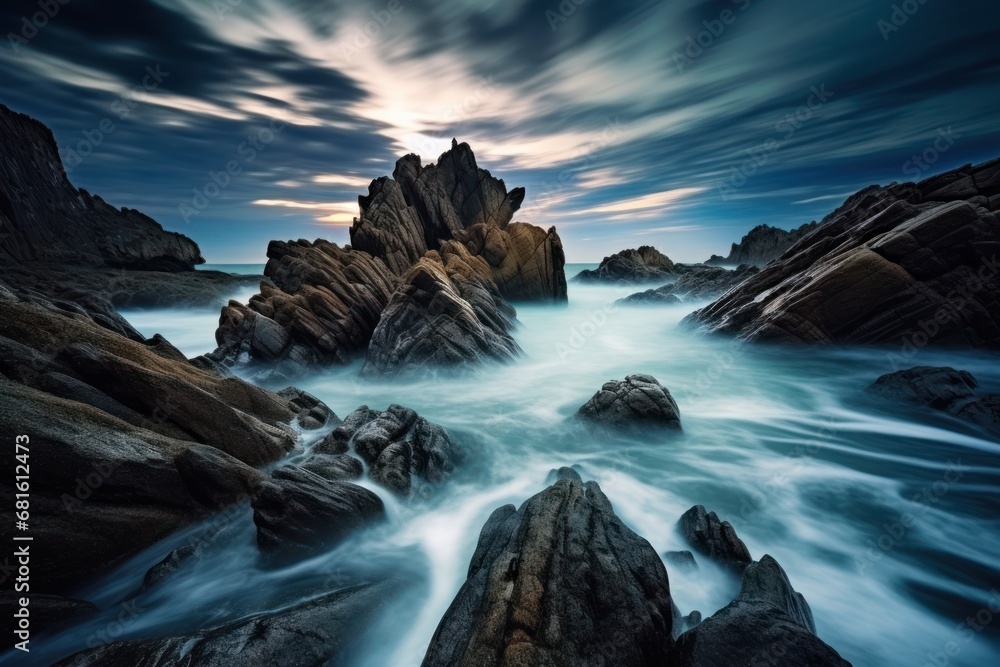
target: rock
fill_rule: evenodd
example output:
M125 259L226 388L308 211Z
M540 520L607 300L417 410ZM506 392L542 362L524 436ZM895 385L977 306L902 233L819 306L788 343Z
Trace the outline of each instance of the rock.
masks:
M704 264L731 266L748 265L760 267L781 256L798 241L816 229L819 224L815 221L788 231L763 224L753 228L743 237L739 243L733 243L729 255L725 258L714 255Z
M674 284L670 284L659 288L650 289L643 292L635 293L616 301L616 305L648 305L653 304L662 305L681 304L681 299L674 294Z
M667 256L650 246L642 246L637 249L628 249L604 258L596 270L583 270L573 280L582 283L638 283L660 281L676 276L679 272L675 264Z
M573 471L564 468L561 479L516 509L510 505L496 509L482 529L467 579L436 630L423 662L424 666L475 665L479 667L506 665L566 665L611 664L625 666L670 664L674 612L666 570L650 544L627 528L616 516L610 503L595 482L583 483Z
M1000 421L1000 395L979 396L975 390L979 383L970 373L947 367L916 367L880 376L866 391L891 401L904 402L939 410L968 421L995 429Z
M31 592L29 599L30 628L32 640L40 635L64 628L74 623L78 623L99 612L99 608L87 601ZM20 600L25 594L10 590L0 592L0 612L8 619L20 610Z
M308 458L306 462L301 465L302 469L314 473L327 480L335 481L360 479L364 473L364 465L360 460L352 456L344 454L335 455L323 454L314 454Z
M546 231L539 227L516 221L502 228L481 223L456 234L456 238L467 246L471 253L486 260L501 296L512 301L540 301L563 302L567 301L567 286L564 269L565 257L561 241L553 226Z
M349 415L344 422L333 431L325 442L330 451L347 450L349 444L368 465L371 479L404 497L410 496L414 477L434 485L442 484L468 458L467 450L454 441L442 427L429 422L410 409L393 404L384 413L362 406Z
M264 479L264 474L218 449L207 445L191 445L175 459L175 464L182 479L192 496L202 504L214 509L219 509L235 503L249 496L260 484Z
M362 375L369 377L383 377L423 371L432 368L456 368L477 366L486 361L510 361L521 352L511 334L516 322L514 309L499 295L485 261L471 255L463 245L448 241L439 251L431 251L406 273L373 334Z
M707 512L704 506L696 505L683 514L678 523L678 529L690 545L697 551L716 563L737 573L741 573L753 560L747 548L728 521L721 521L715 512Z
M712 304L684 320L700 331L726 333L748 340L794 343L852 344L930 347L954 346L1000 348L1000 268L996 256L1000 246L1000 221L994 199L1000 192L995 176L999 160L975 167L968 166L917 184L910 183L868 188L854 195L782 256ZM974 187L976 196L963 200L961 194ZM963 187L941 186L962 181Z
M703 300L717 298L759 271L755 266L742 265L733 270L717 267L707 267L694 265L684 267L687 272L673 283L657 288L634 294L618 300L617 304L662 304L681 303L681 297L687 301Z
M599 391L577 411L577 417L593 424L626 430L661 429L681 431L679 408L667 389L650 375L631 375L620 381L616 380L606 382Z
M663 554L663 558L667 565L674 567L683 572L692 572L697 570L697 564L692 553L686 550L680 551L670 551Z
M220 626L184 636L111 642L79 653L55 664L65 667L81 665L127 665L131 667L160 667L167 665L209 667L231 667L236 659L240 664L296 667L308 665L348 664L358 657L355 652L357 641L396 596L400 586L391 581L375 584L364 584L318 596L295 605L256 613Z
M263 284L260 294L252 298L247 306L233 302L223 309L216 337L219 347L210 357L229 365L252 363L271 364L282 362L293 368L304 368L314 364L344 364L363 353L396 285L396 279L380 259L317 239L314 243L303 241L285 243L274 241L269 245L265 274L274 284Z
M270 479L258 486L251 499L254 523L257 527L257 540L261 551L269 561L281 563L313 556L329 550L344 540L356 529L373 524L384 518L384 505L379 497L367 489L347 482L330 481L294 465L276 469Z
M799 665L845 667L850 665L833 649L816 636L810 609L803 597L793 589L784 571L774 559L766 555L758 562L749 564L744 571L740 594L733 602L678 637L674 664L680 667L697 667L766 664Z
M53 262L162 271L188 271L204 261L196 244L181 234L164 231L158 223L135 210L114 208L101 199L71 185L63 168L56 143L50 130L41 123L0 104L0 153L6 157L0 165L0 229L5 230L0 245L0 263Z
M288 387L276 393L281 397L288 400L289 407L298 414L300 427L311 429L318 429L332 421L340 423L337 415L327 406L314 396L294 387Z
M141 342L127 338L97 323L84 309L52 308L52 301L0 285L4 313L0 320L0 426L2 433L24 433L24 424L31 424L32 514L39 522L31 527L37 551L32 556L33 594L68 595L179 529L204 519L208 511L203 502L221 489L230 490L241 475L253 477L250 466L269 464L295 447L295 433L289 425L298 414L289 400L232 377L223 377L187 362L164 340ZM11 480L0 480L0 492L13 494ZM194 456L195 450L203 455L186 468L181 456ZM13 526L3 526L0 534L8 540ZM212 446L221 452L210 456Z

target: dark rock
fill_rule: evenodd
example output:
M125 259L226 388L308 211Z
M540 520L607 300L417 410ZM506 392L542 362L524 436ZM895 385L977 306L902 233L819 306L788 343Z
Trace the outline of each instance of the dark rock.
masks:
M190 493L199 502L213 509L219 509L237 502L249 496L260 484L265 477L262 473L223 451L207 445L191 445L175 459L175 465Z
M979 396L976 391L979 383L970 373L947 367L915 367L880 376L867 390L888 400L933 408L980 425L995 428L1000 422L1000 395Z
M57 262L161 271L187 271L204 261L196 244L181 234L164 231L158 223L135 210L114 208L101 199L71 185L63 168L56 143L50 130L42 123L0 105L0 153L6 157L0 164L0 229L5 230L0 240L0 262Z
M452 439L443 428L426 420L410 409L393 404L384 413L363 406L354 411L328 436L331 450L345 450L350 445L369 466L369 477L403 497L411 494L413 476L435 485L443 483L468 456L467 451Z
M674 612L666 570L650 544L627 528L615 515L612 506L595 482L582 483L574 471L564 468L563 478L516 509L510 505L497 509L484 526L465 582L434 634L423 663L427 666L472 665L483 667L506 665L566 665L611 664L627 667L670 664Z
M277 392L279 396L288 400L290 408L296 412L299 417L299 424L305 429L316 429L328 424L331 420L339 422L336 414L316 397L295 387L289 387Z
M335 481L360 479L364 473L364 465L358 458L345 454L334 455L324 454L313 454L301 465L302 469L314 473L327 480Z
M674 262L651 246L642 246L637 249L628 249L604 258L596 270L583 270L573 280L583 283L638 283L660 281L677 275L679 271Z
M788 231L763 224L753 228L743 237L739 243L733 243L729 255L725 258L715 255L704 263L711 265L739 266L744 264L760 267L781 256L798 241L816 229L818 223L814 221L792 230Z
M670 551L663 554L664 560L669 567L678 569L683 572L692 572L697 570L697 564L692 553L686 550L680 551Z
M280 667L345 664L358 657L355 653L357 641L395 596L400 586L390 582L376 584L365 584L321 595L293 606L256 613L248 617L186 636L119 641L83 651L56 664L61 666L94 665L141 667L163 667L167 665L183 667L231 667L234 663Z
M439 251L431 251L409 270L385 311L372 337L362 374L369 377L382 377L423 371L434 368L456 368L476 366L486 361L510 361L521 352L511 335L516 323L514 309L499 295L486 262L471 255L463 245L447 241Z
M727 667L731 665L773 664L846 667L850 665L833 649L816 636L810 609L803 597L793 589L784 571L772 557L765 555L760 562L749 564L744 571L741 592L731 604L678 637L674 664L684 667Z
M578 417L591 423L621 429L632 430L654 428L681 431L679 408L667 389L650 375L631 375L621 381L615 380L606 382L599 391L583 406L576 413Z
M197 544L187 544L173 550L162 560L149 569L144 576L143 583L137 594L151 589L174 574L190 561L200 556L201 550Z
M257 527L258 544L263 554L272 562L285 562L313 556L333 548L357 529L374 523L384 518L384 505L379 497L365 488L345 482L330 481L296 466L287 466L275 470L271 479L261 484L252 495L253 519Z
M678 528L685 539L695 550L720 565L738 573L742 572L753 560L747 548L728 521L721 521L715 512L707 512L704 506L696 505L682 515L678 523Z
M959 169L923 182L870 187L850 197L844 205L825 218L817 228L765 268L709 306L689 316L686 322L703 331L733 334L747 340L797 343L878 344L933 346L1000 347L1000 266L996 260L1000 245L1000 220L989 197L996 196L995 163ZM962 199L963 188L940 188L943 182L972 182L978 196Z
M616 301L617 305L632 305L639 304L643 305L654 304L681 304L681 299L674 294L674 284L670 284L659 288L650 289L643 292L632 294Z
M616 304L663 304L680 303L682 299L689 301L704 300L719 297L759 271L755 266L742 265L733 270L717 267L709 267L694 265L685 267L686 273L671 284L631 295L617 301Z

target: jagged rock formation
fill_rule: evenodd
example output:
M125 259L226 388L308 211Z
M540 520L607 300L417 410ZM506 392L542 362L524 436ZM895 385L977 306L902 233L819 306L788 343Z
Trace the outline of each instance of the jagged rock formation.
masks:
M346 363L366 350L365 374L382 376L429 366L474 365L486 359L508 359L519 352L510 335L516 313L506 300L566 301L563 246L555 231L511 221L525 194L520 188L508 192L503 182L478 167L469 145L456 143L435 164L423 166L419 157L411 154L398 160L393 177L373 180L366 195L359 197L360 214L351 229L352 245L342 248L326 242L271 243L265 276L274 281L246 306L233 303L223 311L213 361L231 365L252 362L292 373L308 365Z
M367 463L370 478L404 497L410 495L415 479L436 485L445 481L467 457L468 451L453 440L442 427L429 422L411 409L393 404L384 412L362 406L349 415L318 447L323 452L342 456L351 449Z
M814 221L788 231L764 224L753 228L743 237L739 243L733 243L729 255L725 257L714 255L704 264L732 266L747 265L760 267L781 256L799 240L817 228L818 223Z
M649 543L626 527L615 514L610 502L595 482L583 483L577 473L564 467L557 482L519 507L508 505L495 510L483 528L466 581L435 632L423 662L426 667L614 664L622 667L668 665L675 616L666 569Z
M670 392L650 375L631 375L622 380L613 380L605 383L593 397L577 411L577 417L595 425L623 430L638 430L654 428L681 431L679 409Z
M296 436L290 425L310 402L301 392L273 393L196 366L162 338L147 340L137 334L110 308L90 311L78 303L50 301L36 295L22 294L0 282L0 430L6 434L22 433L30 423L31 498L33 544L32 570L38 581L32 592L65 595L171 533L199 519L229 493L233 499L244 495L254 482L246 468L275 461L295 446ZM188 456L184 453L197 444L219 450L219 456L206 457L203 447ZM13 497L13 476L0 482L2 492ZM2 528L7 540L12 525Z
M685 539L697 552L720 565L740 574L753 560L749 551L728 521L721 521L715 512L707 512L704 506L696 505L682 515L678 523L678 528Z
M880 376L866 391L891 401L908 403L941 411L977 424L995 429L1000 428L1000 395L980 396L975 390L980 385L971 373L947 367L916 367Z
M627 249L603 259L597 270L583 270L573 279L580 283L611 282L638 283L660 281L673 277L682 272L677 265L666 256L651 246L642 246L637 249Z
M484 260L473 256L460 243L448 242L439 251L431 251L410 269L393 296L372 336L362 374L369 377L391 376L430 367L455 368L474 365L488 359L507 361L517 356L521 350L509 333L515 328L515 311L499 295Z
M706 300L712 298L717 298L759 271L755 266L742 265L733 270L717 267L705 267L693 266L687 267L689 271L672 283L661 287L630 295L615 302L620 305L633 304L660 304L681 303L682 299L689 301Z
M113 208L99 197L73 187L67 178L52 132L42 123L0 105L0 262L48 262L162 271L185 271L204 261L196 244L181 234L164 231L158 223L135 210Z
M867 188L849 198L845 204L824 219L818 228L747 281L686 320L703 331L732 334L748 340L804 343L895 344L905 351L931 345L1000 348L1000 266L996 257L1000 242L1000 159L974 167L970 165L916 184L909 183Z

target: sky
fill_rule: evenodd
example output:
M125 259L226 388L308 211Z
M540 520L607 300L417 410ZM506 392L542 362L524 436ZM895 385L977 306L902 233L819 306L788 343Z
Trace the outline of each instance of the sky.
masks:
M619 2L604 0L383 0L336 2L289 0L4 0L0 9L0 103L43 121L53 130L72 182L119 206L136 208L197 241L209 263L262 263L270 239L324 238L342 244L370 180L391 173L396 159L412 151L431 163L456 139L470 143L481 167L528 192L517 220L558 228L569 262L593 262L624 248L652 244L676 261L693 262L728 252L729 244L760 223L789 229L821 218L865 185L914 180L1000 155L1000 2L963 0L858 1L738 0Z

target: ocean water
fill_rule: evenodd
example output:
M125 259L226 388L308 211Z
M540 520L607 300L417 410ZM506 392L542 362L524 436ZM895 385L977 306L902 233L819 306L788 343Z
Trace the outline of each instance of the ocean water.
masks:
M379 410L397 402L442 425L473 451L469 463L429 498L400 502L381 490L390 518L327 554L275 571L259 567L249 509L243 508L221 522L224 529L205 543L205 556L135 602L141 610L114 626L123 613L119 600L138 587L145 571L173 548L207 534L200 525L151 548L80 594L107 608L104 617L41 642L38 665L103 641L112 626L115 639L175 635L306 598L361 580L390 576L401 582L401 593L360 641L354 664L364 667L418 666L433 632L462 583L482 525L495 507L520 503L544 488L550 470L568 464L600 483L619 516L659 552L688 548L674 528L681 513L699 503L733 523L755 558L774 555L812 607L819 635L855 665L1000 665L1000 613L1000 568L1000 444L974 427L941 414L882 404L863 393L868 383L899 366L949 365L973 372L986 392L1000 392L1000 367L996 355L923 351L907 359L896 349L745 347L728 339L695 336L677 325L697 304L651 307L614 305L629 289L571 284L568 306L519 305L517 339L526 353L519 361L466 374L377 383L358 379L360 364L319 372L295 383L325 401L341 418L363 403ZM634 373L652 374L668 387L679 404L684 432L676 436L623 437L590 434L570 417L606 381ZM683 614L697 608L707 617L730 601L737 585L702 560L693 574L669 569L672 594ZM192 356L212 347L211 313L169 311L135 323L147 336L159 331ZM317 436L301 441L304 451Z

